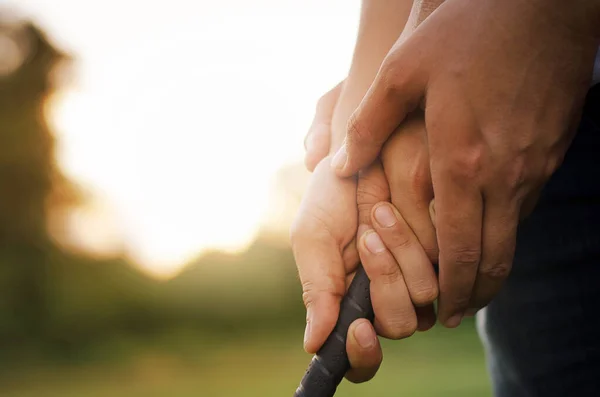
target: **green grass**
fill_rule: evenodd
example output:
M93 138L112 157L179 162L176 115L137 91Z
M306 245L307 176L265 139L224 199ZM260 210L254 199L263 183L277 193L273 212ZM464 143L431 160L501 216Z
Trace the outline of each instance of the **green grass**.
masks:
M283 397L292 395L310 359L301 349L302 334L280 334L276 335L250 335L243 339L226 341L215 338L193 338L188 335L173 337L168 341L157 342L150 348L137 349L126 359L121 358L115 362L88 363L75 366L49 365L15 371L0 382L0 394L5 397L239 397ZM467 322L457 331L438 328L403 341L383 341L384 362L378 376L368 384L356 385L344 381L335 395L341 397L441 396L480 397L491 396L482 350L475 334L472 323Z

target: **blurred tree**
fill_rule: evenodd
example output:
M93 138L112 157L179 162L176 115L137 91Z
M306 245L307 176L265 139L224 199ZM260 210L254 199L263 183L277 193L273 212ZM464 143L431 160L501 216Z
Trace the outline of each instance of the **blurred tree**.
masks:
M0 273L2 301L0 313L5 321L0 329L8 337L3 340L13 344L15 336L22 342L28 339L39 339L44 332L45 316L45 290L47 286L47 252L51 245L47 231L47 225L49 206L60 206L72 203L76 196L75 191L59 171L54 158L55 141L46 120L44 106L47 98L54 89L51 79L52 73L60 63L68 58L51 45L42 32L31 24L13 23L0 24L0 56L4 59L0 84Z
M192 263L176 279L161 284L139 272L126 257L100 259L84 253L69 252L52 239L49 226L81 200L79 190L63 176L55 160L55 141L45 111L47 102L57 89L56 72L71 59L54 47L39 29L28 23L3 22L0 14L0 339L1 359L20 358L27 349L34 354L49 352L65 357L77 356L88 347L125 335L139 337L181 328L220 333L232 331L269 330L292 326L302 329L303 311L293 258L286 240L280 234L297 202L307 175L302 168L292 167L284 169L278 179L275 195L278 205L274 206L260 236L246 251L235 254L209 252ZM301 181L300 185L290 184L290 179ZM7 354L12 349L17 356Z
M67 56L53 47L40 30L30 24L0 26L0 34L4 41L12 41L19 50L20 62L16 69L0 77L0 193L0 242L7 243L45 245L47 238L47 225L49 206L53 207L72 204L76 196L72 185L68 183L57 167L54 156L55 140L47 122L44 111L47 98L54 92L52 77L56 67L67 60Z

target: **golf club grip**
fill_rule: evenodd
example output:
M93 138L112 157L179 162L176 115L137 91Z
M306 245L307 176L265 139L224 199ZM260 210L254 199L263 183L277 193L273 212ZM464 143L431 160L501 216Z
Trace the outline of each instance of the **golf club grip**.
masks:
M355 276L341 304L339 317L334 329L321 348L313 358L300 384L293 397L333 397L339 384L350 367L346 350L346 340L349 327L354 321L360 318L365 318L372 322L374 317L370 294L370 282L363 268L360 264Z

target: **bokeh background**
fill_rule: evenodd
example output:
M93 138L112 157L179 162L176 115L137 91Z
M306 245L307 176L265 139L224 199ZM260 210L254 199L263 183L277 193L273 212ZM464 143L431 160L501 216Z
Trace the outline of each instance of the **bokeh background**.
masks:
M303 137L310 123L316 99L344 77L351 59L360 6L360 0L254 0L200 1L181 0L0 0L0 395L10 397L96 397L291 396L310 358L301 348L305 314L287 232L309 176L302 165ZM342 384L339 396L491 396L482 350L471 320L456 330L434 329L401 342L383 341L385 359L378 378L365 385Z

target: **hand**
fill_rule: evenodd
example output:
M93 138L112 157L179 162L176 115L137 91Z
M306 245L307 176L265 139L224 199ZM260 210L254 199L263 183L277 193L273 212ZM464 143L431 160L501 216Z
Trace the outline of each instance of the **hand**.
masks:
M424 104L432 187L435 197L435 220L439 253L440 280L439 319L448 327L458 326L468 307L484 307L499 290L510 271L515 247L517 225L525 203L537 194L561 162L570 142L591 77L594 58L597 49L600 8L597 1L571 3L557 0L494 0L483 2L464 0L448 0L424 22L406 40L398 42L387 57L367 95L351 119L344 146L332 161L340 176L349 176L373 162L390 135L409 113Z
M342 81L332 89L325 94L318 100L314 118L304 141L305 151L305 165L308 171L312 172L320 161L327 155L330 150L332 117L345 81Z
M330 157L326 157L317 166L303 198L302 204L291 230L291 242L303 289L303 298L307 311L307 322L304 345L307 352L314 353L319 349L333 329L339 315L339 306L357 266L359 260L355 239L357 228L357 200L355 179L338 179L330 166ZM381 362L382 358L379 342L370 323L365 320L357 320L350 328L347 341L347 348L352 369L346 376L349 380L356 382L370 379L367 371L376 370ZM372 199L373 203L390 198L385 184L377 186L372 184L374 191L366 196Z
M345 375L351 382L365 382L374 376L382 360L382 354L375 330L382 336L393 339L400 339L412 335L417 329L428 330L435 322L432 303L438 295L433 268L417 239L396 210L392 209L398 219L394 225L381 227L370 219L365 221L365 216L370 218L376 203L389 200L389 192L386 179L379 165L372 167L361 175L362 186L357 200L356 181L336 177L330 165L330 157L326 157L316 168L291 231L292 246L303 288L303 297L307 310L307 324L305 336L305 349L310 353L316 353L332 330L339 315L339 304L355 272L359 258L358 251L371 281L371 296L376 315L375 328L367 320L358 320L350 326L347 342L347 350L352 369ZM358 249L355 238L357 231L357 207L364 225ZM413 267L404 277L396 260ZM377 233L383 236L391 250L387 250ZM421 303L420 307L415 308L411 299ZM365 225L373 223L374 231Z
M433 304L438 294L437 281L432 262L437 262L437 248L435 232L429 213L429 203L433 196L430 184L426 138L422 114L416 114L402 124L388 141L382 152L383 169L378 161L367 169L360 172L357 191L357 200L359 211L359 235L358 249L362 263L371 281L371 296L375 314L375 327L366 321L361 327L361 331L373 335L377 334L390 339L402 339L412 335L416 330L425 331L434 326L436 319ZM360 382L371 379L378 371L381 355L378 344L370 350L364 349L356 342L356 338L349 338L347 348L349 357L353 367L353 381ZM379 192L389 185L392 203L377 200L384 195L388 192ZM410 219L417 227L410 226Z

